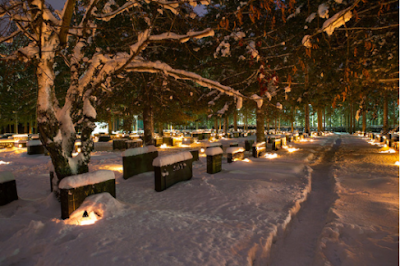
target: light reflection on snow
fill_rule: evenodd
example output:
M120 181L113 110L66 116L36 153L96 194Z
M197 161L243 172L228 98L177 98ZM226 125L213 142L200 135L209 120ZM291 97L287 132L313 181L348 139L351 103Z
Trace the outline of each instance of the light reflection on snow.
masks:
M399 166L400 164L399 160L398 162L397 160L395 163L395 165Z
M390 149L381 151L378 153L396 153L396 151L394 149L390 148Z
M287 151L291 153L300 150L297 148L287 146L283 146L283 148L287 150Z
M263 156L268 159L273 159L278 157L278 155L276 153L272 154L271 153L267 153Z
M241 161L248 162L252 162L247 158L246 158Z
M163 149L168 148L168 147L165 143L161 145L160 148Z
M5 165L10 164L10 162L0 161L0 165L5 164Z

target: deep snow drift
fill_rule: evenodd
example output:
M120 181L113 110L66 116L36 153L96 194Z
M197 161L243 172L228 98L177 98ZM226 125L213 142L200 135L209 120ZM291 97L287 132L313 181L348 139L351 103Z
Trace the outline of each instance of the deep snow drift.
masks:
M228 165L223 157L222 172L212 175L206 174L206 159L203 155L193 166L193 178L189 181L179 183L162 192L154 192L154 173L146 173L124 180L122 176L122 161L121 152L104 151L94 152L90 166L90 171L105 169L113 170L116 178L116 200L106 194L95 195L89 198L79 210L68 220L60 220L60 205L50 192L49 175L49 157L41 155L28 156L25 149L0 150L0 171L12 171L16 178L19 200L0 207L0 265L173 265L265 265L273 241L281 236L283 230L300 208L300 203L306 199L311 187L312 164L317 162L323 152L330 149L327 140L338 136L317 137L313 142L299 142L292 145L301 149L291 153L286 150L268 151L270 155L276 153L278 157L273 159L251 157L250 153L246 152L247 161L239 161ZM188 150L206 144L201 143L179 148L159 149L160 156ZM84 209L99 219L94 224L79 225ZM222 141L225 151L230 142L237 142L243 147L245 138ZM398 199L398 193L389 191L393 197ZM387 173L383 169L377 178ZM323 254L334 254L329 249ZM349 141L358 138L349 135ZM398 216L398 204L394 209Z

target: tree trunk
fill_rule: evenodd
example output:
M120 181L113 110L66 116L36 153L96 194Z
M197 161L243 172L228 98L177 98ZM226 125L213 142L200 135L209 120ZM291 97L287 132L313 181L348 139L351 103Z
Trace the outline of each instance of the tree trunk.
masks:
M295 111L293 105L291 108L291 131L293 134L294 130L294 123Z
M227 135L228 131L228 120L229 116L226 114L225 113L224 120L224 132L225 136Z
M256 140L258 143L263 142L265 141L264 128L264 114L262 108L260 108L256 107Z
M309 113L309 106L307 102L305 105L305 133L311 134L310 133L310 128Z
M323 117L321 116L323 116L322 112L322 108L318 107L317 110L318 127L318 132L324 131L323 130L322 119Z
M152 107L150 102L146 100L144 104L145 106L143 110L143 116L144 136L144 141L145 145L153 145L153 138L152 121L151 121L153 116L152 115Z
M387 91L388 90L384 89L383 106L383 132L381 133L386 134L389 132L388 115L388 96Z
M235 107L233 114L233 121L234 131L236 132L238 130L237 123L237 111Z
M362 115L362 131L365 135L366 131L366 123L367 125L366 120L366 115L367 113L365 108L363 108Z
M244 111L244 130L248 130L248 115L247 108L245 108Z
M162 122L158 122L157 124L158 126L158 133L161 138L163 135L163 130L164 126Z
M214 126L215 131L218 135L219 130L218 129L218 117L216 116L215 115Z

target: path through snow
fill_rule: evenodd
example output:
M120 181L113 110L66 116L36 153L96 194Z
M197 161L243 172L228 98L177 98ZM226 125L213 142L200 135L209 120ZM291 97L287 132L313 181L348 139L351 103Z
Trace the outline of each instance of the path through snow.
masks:
M279 266L283 265L288 266L300 266L304 265L307 266L312 265L314 258L317 245L318 239L324 227L329 210L335 198L334 187L334 181L332 171L333 158L341 143L341 139L336 136L330 139L329 143L334 144L332 148L327 151L323 151L322 161L312 167L313 171L312 176L312 189L308 199L303 203L299 213L293 220L291 225L286 232L284 238L278 240L274 246L271 255L271 265L275 266Z

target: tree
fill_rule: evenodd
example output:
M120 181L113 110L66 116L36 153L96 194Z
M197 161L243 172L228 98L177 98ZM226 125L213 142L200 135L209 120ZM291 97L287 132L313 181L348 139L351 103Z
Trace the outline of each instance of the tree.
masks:
M42 0L9 1L0 6L0 16L15 24L18 29L1 38L1 42L10 41L21 34L30 39L29 44L9 54L3 55L3 60L21 59L35 64L38 85L37 118L41 141L49 152L58 180L68 176L87 172L93 145L91 135L96 117L96 105L100 100L97 96L103 90L113 90L111 84L119 79L125 79L125 72L136 72L159 73L183 80L191 80L202 86L218 90L227 94L241 99L242 95L233 89L194 73L174 68L163 62L149 60L146 48L152 44L169 41L174 42L185 42L191 39L199 39L214 35L214 31L210 29L190 31L182 34L178 32L169 31L156 27L159 21L172 23L170 28L174 29L173 17L180 16L182 6L196 2L191 0L185 1L167 1L163 0L143 1L104 1L95 0L87 1L67 0L62 13L52 13ZM98 43L105 35L104 30L118 18L132 21L131 29L112 30L118 34L118 44L109 49L103 49ZM56 94L56 81L55 63L60 57L69 69L69 84L63 102L58 101ZM81 132L82 151L75 158L72 154L78 127Z

